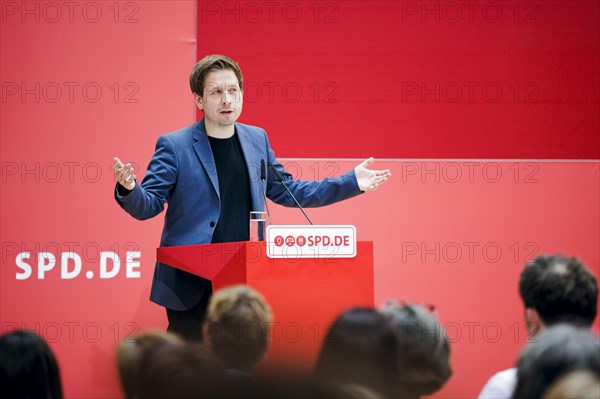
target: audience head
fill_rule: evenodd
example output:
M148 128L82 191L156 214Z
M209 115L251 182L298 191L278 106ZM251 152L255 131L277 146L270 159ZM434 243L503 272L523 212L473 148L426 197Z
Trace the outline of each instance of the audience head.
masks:
M428 395L438 390L445 384L452 374L450 362L450 346L446 334L437 319L433 316L421 305L388 305L381 311L388 319L396 340L396 360L395 375L390 388L393 396L416 397L423 395Z
M171 398L176 399L199 398L217 398L229 396L226 389L224 369L200 344L193 344L175 345L167 344L153 347L146 351L142 359L139 377L138 394L138 399Z
M243 285L237 285L224 288L215 292L210 301L206 318L208 342L215 356L228 368L248 371L265 356L269 345L269 334L272 322L272 315L270 307L262 295L250 287Z
M137 392L139 384L139 377L142 359L147 351L152 350L163 345L180 345L184 343L180 338L172 334L160 331L147 331L136 336L136 337L128 339L118 345L117 350L117 364L121 385L126 399L138 397Z
M588 330L565 324L560 324L547 329L536 337L537 341L530 344L523 350L518 360L517 375L517 384L513 395L513 399L530 399L541 398L549 387L563 376L574 371L589 371L600 377L600 342Z
M561 378L549 388L542 399L600 399L600 377L598 374L588 371L574 371Z
M394 366L394 338L383 315L375 310L366 308L352 308L341 314L334 322L324 339L314 372L317 379L325 383L339 385L350 383L360 385L379 393L384 393Z
M534 334L544 328L559 323L567 323L585 327L590 327L597 314L598 288L596 277L585 266L581 261L573 257L569 258L561 255L542 255L537 258L527 265L521 274L519 285L519 291L525 307L526 319Z
M45 398L54 399L63 397L59 368L56 359L49 347L42 338L32 331L19 330L2 335L0 339L0 397L7 398Z

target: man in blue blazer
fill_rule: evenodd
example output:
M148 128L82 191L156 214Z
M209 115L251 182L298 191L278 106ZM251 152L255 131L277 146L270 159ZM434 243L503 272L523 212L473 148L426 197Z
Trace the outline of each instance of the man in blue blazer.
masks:
M239 241L249 240L249 212L264 210L263 188L260 177L261 161L275 166L294 195L303 207L325 206L375 189L390 177L389 170L377 171L366 169L373 159L368 159L352 170L336 178L330 178L320 181L298 181L286 172L276 158L263 129L236 122L242 111L242 97L243 77L236 62L226 56L212 55L204 58L195 65L190 76L190 84L197 106L205 115L198 123L158 138L156 150L141 184L137 183L133 168L115 157L113 169L116 181L115 198L118 204L135 219L144 220L163 212L164 204L168 203L160 246L170 246ZM166 308L169 322L168 330L191 340L202 339L202 323L212 290L209 282L199 277L157 262L154 275L150 299ZM266 197L283 206L296 206L283 185L269 172L266 183Z

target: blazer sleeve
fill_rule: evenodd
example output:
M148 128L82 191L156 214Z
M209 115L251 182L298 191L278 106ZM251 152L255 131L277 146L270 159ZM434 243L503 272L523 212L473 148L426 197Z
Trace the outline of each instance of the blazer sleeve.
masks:
M335 178L328 178L318 181L311 181L295 180L292 175L284 170L283 166L277 160L265 132L265 139L267 148L268 160L279 172L282 176L285 183L296 198L302 207L317 207L329 205L343 200L348 199L363 193L359 188L355 173L353 169ZM276 203L285 206L292 207L296 206L293 200L283 185L279 182L271 171L268 171L267 192L267 197Z
M141 185L137 181L134 189L126 195L120 195L116 186L114 191L115 200L125 211L138 220L143 220L151 218L162 212L172 189L176 183L178 175L178 162L176 150L170 138L164 136L160 136L156 144L155 153L150 162L146 173Z

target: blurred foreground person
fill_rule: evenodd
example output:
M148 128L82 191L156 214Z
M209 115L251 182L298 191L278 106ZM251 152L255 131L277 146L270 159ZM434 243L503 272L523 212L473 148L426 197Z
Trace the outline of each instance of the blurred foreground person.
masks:
M215 292L210 301L207 314L206 325L208 341L210 347L215 356L223 363L228 375L232 379L253 381L251 370L265 357L269 344L269 334L273 319L270 307L262 295L250 287L243 285L237 285L224 288Z
M358 386L370 391L375 395L386 396L388 382L393 374L395 349L393 336L383 315L374 309L364 308L353 308L346 311L339 316L331 327L324 340L314 371L315 379L321 383L339 387L356 392Z
M0 397L13 399L28 398L63 399L63 394L59 368L52 351L42 338L32 331L19 330L7 333L0 337Z
M438 320L425 308L419 305L405 304L407 305L388 305L381 311L388 319L396 340L396 357L395 374L391 380L389 388L390 397L394 398L413 399L420 398L424 395L430 395L442 388L452 374L450 362L450 345L445 333Z
M139 377L142 364L142 360L146 352L164 345L183 345L183 340L176 335L160 331L148 331L140 334L119 344L117 348L117 364L121 386L126 399L138 398Z
M161 399L165 398L174 399L203 398L228 398L233 397L228 390L222 365L215 361L208 351L198 344L187 344L183 345L163 345L149 349L143 356L139 376L138 399Z
M586 371L574 371L561 378L549 388L543 398L546 399L600 399L600 376L592 372Z
M530 343L522 352L518 361L516 386L513 395L513 399L540 399L552 384L556 382L562 377L573 371L588 371L600 378L600 341L591 334L589 330L575 327L571 325L563 324L549 328L537 337L537 341Z
M525 266L521 274L519 282L519 290L524 306L525 321L530 335L535 336L551 326L561 323L566 323L576 326L587 328L591 326L597 314L598 292L597 280L593 273L577 258L560 255L541 255ZM490 378L479 395L479 399L507 399L511 397L516 385L516 367L499 372Z

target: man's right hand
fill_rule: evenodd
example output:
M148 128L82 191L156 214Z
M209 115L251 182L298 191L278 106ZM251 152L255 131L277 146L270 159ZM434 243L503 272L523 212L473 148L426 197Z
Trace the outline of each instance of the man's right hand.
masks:
M119 184L128 190L133 190L135 187L135 182L136 176L135 176L133 167L128 163L124 165L117 156L113 159L114 163L112 168L115 179Z

